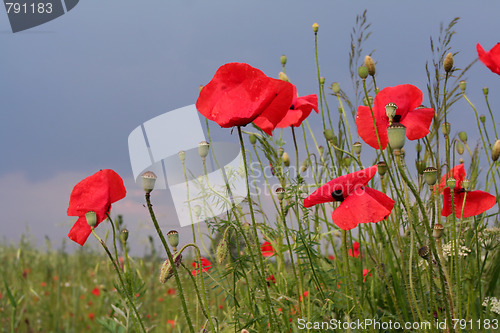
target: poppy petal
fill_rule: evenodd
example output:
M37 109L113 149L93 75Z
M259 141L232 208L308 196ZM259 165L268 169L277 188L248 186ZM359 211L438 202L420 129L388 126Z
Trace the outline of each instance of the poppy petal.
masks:
M390 214L394 205L394 201L379 191L365 187L356 188L356 191L346 198L332 214L332 221L340 228L344 230L349 230L354 228L360 223L375 223L387 218Z
M442 192L443 198L443 203L442 216L448 216L452 213L451 198L451 192L450 188L446 187Z
M390 103L393 103L397 105L397 109L396 114L401 116L402 121L409 112L415 110L422 103L423 93L417 87L410 84L405 84L392 87L387 87L383 89L375 96L374 107L380 113L387 117L385 112L385 106Z
M294 109L290 109L282 120L278 124L276 127L280 128L284 128L292 126L299 127L302 123L310 114L314 109L318 113L318 97L314 94L295 98L293 103Z
M86 241L91 233L91 229L89 225L87 223L86 216L81 216L83 217L79 217L75 224L73 226L68 234L68 237L75 242L83 246Z
M465 169L463 164L460 163L452 169L450 171L450 177L451 177L455 178L456 182L456 189L462 189L461 184L466 175ZM447 187L447 184L446 184L448 176L446 173L441 179L438 185L437 190L439 191Z
M406 128L406 135L409 140L415 140L420 139L426 136L429 132L429 128L431 124L434 117L434 109L430 108L422 108L420 109L416 109L407 113L405 118L401 120L401 124L403 124Z
M454 203L455 201L455 214L457 218L460 218L462 212L462 208L464 197L465 196L465 208L463 213L463 217L466 218L480 214L493 207L497 203L495 196L483 191L478 190L474 191L468 191L466 197L464 192L455 192Z
M379 135L380 143L380 149L385 149L388 143L387 129L388 125L388 120L385 114L381 114L377 113L375 109L373 109L373 115L375 118L377 128L376 132L373 122L372 114L369 107L365 106L359 106L357 112L356 119L356 123L359 136L363 139L363 141L375 149L379 149L379 146L377 138L377 131Z
M498 43L489 51L487 53L479 43L476 46L476 47L480 61L488 68L493 72L500 75L500 43Z

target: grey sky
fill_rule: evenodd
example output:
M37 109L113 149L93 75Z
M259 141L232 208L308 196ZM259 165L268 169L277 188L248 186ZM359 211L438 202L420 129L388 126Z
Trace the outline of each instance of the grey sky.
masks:
M275 77L280 71L279 56L288 55L287 73L301 95L317 93L312 23L319 22L319 55L322 74L328 82L338 81L344 89L350 87L348 66L349 36L356 16L367 8L373 34L363 49L367 51L375 49L374 58L377 62L377 84L382 87L410 82L424 91L424 104L428 104L425 92L425 61L431 59L428 37L438 35L440 22L447 23L456 16L461 17L452 46L459 54L455 59L456 65L461 68L477 57L475 46L478 41L487 51L500 40L500 4L496 1L260 1L111 1L83 0L69 13L44 25L12 35L5 12L0 13L0 37L2 48L0 55L0 151L2 155L0 167L0 235L7 240L16 240L27 224L39 240L47 233L58 244L72 225L65 213L71 189L78 181L102 168L112 168L125 179L130 194L126 202L115 207L130 215L125 218L129 225L147 217L142 210L141 191L133 185L126 138L135 127L164 112L195 103L199 85L208 82L218 67L227 62L246 62ZM468 74L470 96L482 112L486 112L481 92L483 86L490 86L490 103L495 108L500 106L500 78L478 62ZM460 101L452 115L465 130L474 119L471 109ZM225 129L214 133L221 141L237 140ZM478 140L473 126L468 133L471 140ZM163 193L163 203L168 204L168 193ZM310 121L318 125L320 117Z

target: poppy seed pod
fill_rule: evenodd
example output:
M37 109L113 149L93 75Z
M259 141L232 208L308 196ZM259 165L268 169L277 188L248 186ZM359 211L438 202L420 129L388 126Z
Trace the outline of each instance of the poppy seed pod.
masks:
M465 92L466 88L466 81L462 80L459 82L459 86L462 92Z
M288 77L284 72L280 72L279 75L279 79L283 81L290 82L289 78Z
M321 85L324 85L326 80L325 77L320 77L319 82Z
M333 82L331 85L331 90L332 90L334 94L336 94L340 93L340 86L338 82Z
M176 230L172 230L167 233L167 238L169 243L174 249L174 251L178 250L176 249L179 243L179 235L177 231Z
M470 188L471 183L469 179L467 178L466 178L462 181L461 186L462 186L464 190L468 191Z
M172 265L168 258L167 258L163 264L160 273L160 283L164 284L165 283L172 277L174 273ZM179 252L173 254L174 263L176 267L180 267L179 266L182 260L182 256Z
M142 182L143 188L146 193L150 193L154 188L157 177L155 173L151 171L147 171L142 174Z
M95 227L97 223L97 214L93 211L88 211L85 215L87 223L90 227Z
M324 152L324 147L323 146L319 146L318 149L320 156L322 156Z
M285 65L287 62L287 57L286 55L282 55L280 58L280 61L282 65Z
M377 163L378 167L378 172L380 176L384 176L386 174L387 170L387 164L383 161Z
M276 189L276 192L278 200L282 201L284 198L285 194L285 190L281 187L280 187Z
M257 140L257 136L256 135L252 133L252 134L249 135L249 140L252 145L255 145Z
M497 140L493 146L492 149L492 159L493 161L497 161L500 156L500 140Z
M288 167L290 166L290 158L289 156L285 151L282 156L282 159L285 166Z
M484 114L482 114L483 115L479 115L481 116L479 117L481 122L483 123L481 124L485 124L485 122L486 118Z
M422 246L418 251L419 256L424 259L427 260L428 260L429 256L429 250L428 246Z
M376 72L375 67L375 65L373 59L368 55L366 55L364 61L364 65L368 70L368 72L370 76L374 76Z
M467 135L468 134L464 131L462 131L458 133L458 135L460 139L463 143L466 143L468 138Z
M128 239L129 233L128 229L123 229L120 234L120 237L121 241L125 243Z
M456 144L456 150L459 155L462 155L464 152L464 148L465 150L463 143L459 141L457 141Z
M319 27L318 23L314 23L312 26L314 34L315 33L316 35L317 31L318 33Z
M389 118L389 122L392 122L393 119L396 114L397 110L397 105L394 103L388 103L385 107L387 117Z
M484 95L487 96L489 92L489 88L487 87L483 87L483 89L482 90Z
M399 123L394 123L387 128L388 140L390 147L395 151L400 151L400 149L404 147L406 136L406 127L403 125Z
M309 163L308 164L309 160L307 158L302 162L300 171L303 173L303 172L307 171Z
M355 154L359 155L361 153L362 149L362 144L359 142L355 142L353 145L353 150Z
M448 73L452 70L454 63L454 61L452 53L448 53L445 58L444 61L444 69L446 73Z
M433 237L436 239L440 239L442 236L444 231L444 227L443 225L438 223L439 224L435 224L433 228Z
M184 162L186 158L185 155L185 151L179 151L178 154L178 156L181 162Z
M432 186L436 183L437 179L437 169L434 167L428 167L423 170L423 171L425 182L428 184L426 185Z
M456 186L456 179L452 177L451 177L447 179L446 183L448 187L452 190L454 190Z
M443 122L441 126L441 130L444 135L444 136L448 136L450 132L451 128L451 124L448 122Z
M324 135L326 139L326 140L331 141L335 138L335 136L332 130L331 129L327 129L324 131Z
M209 150L209 143L206 141L201 141L198 146L198 150L199 154L202 159L205 159L208 154Z
M360 66L358 69L358 74L360 78L364 80L365 79L368 77L369 73L368 68L364 66Z
M418 174L422 175L426 167L426 164L424 160L417 160L416 162L416 166Z

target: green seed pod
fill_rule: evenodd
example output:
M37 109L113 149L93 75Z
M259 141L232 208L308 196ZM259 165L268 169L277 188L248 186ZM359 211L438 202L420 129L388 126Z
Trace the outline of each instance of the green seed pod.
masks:
M325 81L325 77L320 77L319 82L321 85L324 85Z
M367 69L370 76L374 76L376 72L375 65L373 59L368 55L366 55L364 61L364 65Z
M439 224L435 224L433 228L433 237L436 239L440 239L442 236L444 231L444 227L443 225L438 223Z
M427 184L427 185L432 186L436 183L437 179L437 169L434 167L428 167L423 170L424 178L424 179Z
M380 176L384 176L386 174L387 170L387 164L383 161L381 161L377 163L378 168L378 172Z
M448 53L445 58L444 61L444 69L446 73L448 73L452 70L454 63L454 61L452 53Z
M331 90L332 90L334 94L336 94L340 93L340 86L338 82L335 82L331 84Z
M163 264L160 273L160 283L165 284L173 275L174 274L172 265L169 260L168 257ZM179 252L172 254L174 261L175 267L179 267L182 260L182 256Z
M424 160L417 160L416 163L417 172L421 175L423 175L423 173L426 167L426 164Z
M257 137L256 135L252 133L252 134L249 135L249 140L252 145L255 145L257 141Z
M90 227L95 227L97 223L97 216L95 212L93 211L88 211L85 215L87 223Z
M464 148L465 150L463 143L459 141L457 141L456 144L456 150L458 154L462 155L464 152Z
M444 135L444 136L448 136L450 132L451 128L451 124L447 122L443 122L441 126L441 130Z
M124 243L128 240L129 234L129 233L128 229L123 229L120 234L120 238L123 243Z
M319 146L318 149L320 156L322 156L324 152L324 147L323 146Z
M389 145L390 145L393 150L400 151L403 147L405 143L406 133L406 127L403 125L399 123L394 123L387 128Z
M344 164L346 167L350 167L351 166L352 158L350 156L346 156L344 159Z
M427 260L428 260L429 256L429 250L428 246L422 246L418 251L419 256L424 259Z
M199 154L202 159L205 159L208 154L209 150L209 143L205 141L201 141L198 146L198 150Z
M282 201L283 200L285 195L285 191L284 189L280 187L281 188L277 188L276 191L277 196L278 200Z
M483 94L486 96L487 96L489 92L489 88L487 87L485 87L481 90L483 90Z
M176 230L172 230L167 233L167 238L169 243L176 252L177 248L177 247L179 243L179 235L177 231Z
M386 114L389 119L389 120L391 123L393 119L396 114L398 106L394 103L389 103L385 106L386 112Z
M485 124L486 117L484 116L486 115L480 115L480 117L479 117L481 122L483 123L481 124Z
M361 153L362 149L362 144L359 142L355 142L353 145L353 150L355 154L359 155Z
M496 162L500 156L500 140L498 140L493 144L492 151L492 160Z
M333 140L335 136L332 130L331 129L327 129L324 131L324 135L326 139L326 140L331 141Z
M464 190L468 191L470 188L471 183L469 179L467 178L466 178L462 181L461 186L462 186Z
M364 66L360 66L358 69L358 74L361 79L366 79L368 77L369 73L368 68Z
M285 166L288 167L290 166L290 158L289 156L285 151L282 156L282 159Z
M452 190L454 190L456 186L456 179L452 177L451 177L447 179L447 186Z
M459 82L459 86L462 92L465 92L466 88L466 81L462 80Z
M464 131L462 131L458 133L458 135L460 139L463 143L466 143L468 138L467 135L468 134Z
M144 172L141 177L142 178L142 182L143 188L146 193L150 193L154 188L157 177L155 173L151 171L146 171L148 172Z
M286 55L282 55L280 58L280 61L282 65L285 65L287 62L287 57Z
M230 228L228 227L224 230L223 236L218 245L216 251L216 258L218 263L221 264L224 262L227 257L229 251L228 240L229 236L230 238Z

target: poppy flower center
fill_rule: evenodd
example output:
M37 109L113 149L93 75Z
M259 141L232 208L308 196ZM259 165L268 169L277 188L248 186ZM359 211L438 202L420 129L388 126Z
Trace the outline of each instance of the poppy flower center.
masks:
M337 201L343 202L344 200L343 193L342 195L342 190L336 190L332 192L331 195L334 200Z
M290 110L294 110L294 106L293 103L290 107Z
M401 120L401 115L395 115L393 119L394 124L395 123L399 123Z

